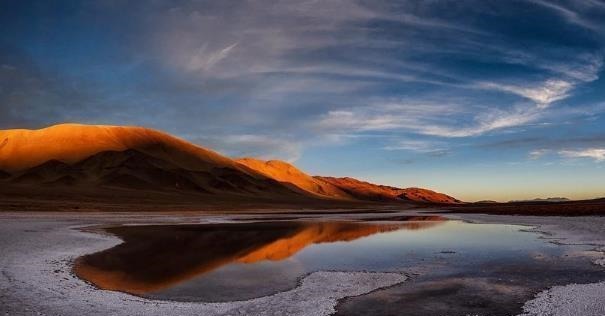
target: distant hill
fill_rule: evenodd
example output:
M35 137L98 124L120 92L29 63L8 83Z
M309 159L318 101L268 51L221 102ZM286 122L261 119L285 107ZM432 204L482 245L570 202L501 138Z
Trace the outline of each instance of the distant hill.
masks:
M278 160L264 161L252 158L232 159L162 132L140 127L105 126L72 124L61 124L38 130L0 130L0 181L21 188L26 195L30 188L43 188L47 191L62 190L74 195L79 191L84 190L93 195L105 188L119 188L133 191L198 194L217 200L229 200L236 196L269 200L316 200L445 203L458 203L458 200L447 195L420 188L403 189L372 184L351 178L311 177L292 165Z
M499 203L476 203L452 204L445 208L452 212L459 213L476 213L506 215L520 215L543 216L601 216L605 215L605 198L580 200L553 202L552 200L544 199L517 202Z
M406 201L428 203L460 203L461 201L450 196L426 189L416 188L400 188L382 185L374 184L347 177L342 178L326 177L318 177L314 178L330 183L358 199L376 201Z
M509 201L509 203L528 202L564 202L571 201L570 199L562 197L551 197L549 198L539 198L527 200L513 200Z
M288 183L293 185L307 193L323 198L385 202L402 201L428 203L460 203L460 201L452 197L426 189L416 188L399 188L374 184L348 177L346 178L340 178L316 176L313 177L301 171L291 164L277 160L264 161L252 158L244 158L235 160L245 165L256 171L283 183Z

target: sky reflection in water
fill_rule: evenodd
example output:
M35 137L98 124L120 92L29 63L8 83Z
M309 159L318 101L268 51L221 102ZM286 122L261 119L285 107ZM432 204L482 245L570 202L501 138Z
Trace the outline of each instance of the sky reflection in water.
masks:
M320 270L416 271L446 267L448 271L460 270L493 261L502 262L516 261L529 263L536 258L559 256L563 250L538 238L537 234L519 231L524 227L508 225L472 224L456 221L448 221L438 216L428 217L408 218L400 222L282 222L194 225L179 225L116 227L106 230L124 239L124 243L113 248L78 259L75 270L78 275L101 288L121 291L153 298L189 301L221 301L250 298L267 295L294 287L300 277L310 272Z

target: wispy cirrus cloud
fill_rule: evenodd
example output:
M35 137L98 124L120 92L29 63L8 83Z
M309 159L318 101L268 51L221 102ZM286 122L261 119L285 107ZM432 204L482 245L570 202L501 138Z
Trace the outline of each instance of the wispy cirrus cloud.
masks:
M506 134L518 139L528 138L535 126L554 131L577 116L588 115L598 123L601 110L580 107L578 99L601 80L605 40L597 35L602 2L591 0L581 2L563 1L473 1L454 4L446 1L313 1L281 1L268 4L264 1L216 2L183 0L146 3L79 3L58 15L51 7L0 12L6 31L0 34L0 44L16 48L25 58L14 58L0 50L0 124L38 126L68 120L96 123L148 125L175 133L235 156L250 155L294 160L312 144L338 138L329 145L379 147L394 155L403 154L394 150L422 153L467 149L453 148L452 142L474 143ZM552 153L569 148L601 148L602 145L555 147L534 144L522 153L547 147ZM596 104L600 96L593 91L582 102ZM49 34L34 37L42 27L37 21L45 21ZM356 136L375 134L375 143ZM90 39L102 38L103 46ZM22 20L30 21L24 31Z
M601 134L578 136L559 136L555 137L549 135L538 137L512 138L492 143L483 144L478 147L485 148L498 149L499 151L516 150L526 151L528 159L535 160L551 159L557 157L567 159L590 158L597 162L602 161L603 154L605 153L605 135Z
M550 150L546 149L536 149L531 151L530 151L528 155L530 160L537 160L541 158L550 152Z
M366 106L362 106L330 111L321 115L317 121L311 124L317 131L325 131L332 132L336 131L355 132L380 131L400 129L415 129L419 128L428 121L435 119L435 114L440 113L445 115L457 113L464 110L463 108L447 104L430 103L426 102L422 103L418 103L407 101L395 102L376 103Z
M599 54L594 55L581 55L577 56L571 60L557 62L553 61L547 62L541 61L534 57L528 60L524 61L525 65L531 62L535 67L551 72L556 77L550 77L542 82L532 83L525 82L519 83L510 83L480 82L476 83L479 88L492 89L511 93L532 101L539 109L546 109L553 103L563 100L569 97L577 86L598 80L603 66L603 57Z
M571 81L559 79L547 79L544 83L531 87L506 84L486 83L479 83L479 87L484 88L505 91L524 97L534 102L538 108L544 109L554 102L567 98L570 94L570 91L574 88L575 84Z
M599 24L589 19L584 17L582 14L555 1L541 0L529 0L529 2L539 5L561 15L563 17L570 23L575 24L584 28L599 32L601 31ZM597 2L592 0L592 4L599 7ZM591 3L591 0L587 1L587 3Z
M459 104L447 103L417 103L405 101L401 103L374 104L370 106L353 108L347 110L331 111L321 117L316 125L319 129L356 132L394 130L402 130L425 135L454 138L475 136L501 129L520 126L536 120L541 113L535 109L522 106L517 106L507 110L493 109L482 109L482 114L474 114L475 108ZM464 125L449 121L449 115L467 116L471 121Z
M393 151L405 151L423 154L434 157L440 157L445 156L449 154L449 147L446 143L439 141L430 140L408 139L402 139L400 138L388 145L383 148L384 150Z
M508 110L495 109L487 111L474 117L472 122L467 126L456 127L433 125L434 126L426 125L417 130L423 134L444 137L466 137L475 136L494 131L521 126L535 121L540 117L541 113L532 108L520 107L518 106Z
M601 162L605 161L605 148L586 148L588 149L570 150L562 150L557 153L565 158L587 158L592 159L597 162Z
M193 71L204 70L208 70L224 59L228 57L229 53L237 46L237 42L226 47L213 52L208 52L207 44L203 44L199 49L192 54L190 60L186 65L186 69Z

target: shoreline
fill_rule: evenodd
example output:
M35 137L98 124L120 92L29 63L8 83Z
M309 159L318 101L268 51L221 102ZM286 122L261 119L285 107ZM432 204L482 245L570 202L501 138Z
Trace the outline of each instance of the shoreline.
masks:
M16 216L11 221L3 220L0 224L0 245L6 254L0 260L2 282L0 300L1 312L11 315L81 315L94 314L131 315L135 314L156 315L165 315L176 312L181 315L208 315L249 314L255 315L276 311L283 311L290 315L328 315L334 312L338 301L343 298L361 295L407 281L407 277L401 273L381 272L354 272L318 271L302 277L298 286L290 290L271 295L248 300L220 303L193 303L165 301L147 299L119 292L100 290L74 275L71 268L74 259L82 255L103 250L118 245L122 241L116 237L87 232L81 229L100 223L93 220L40 220L33 223L27 218ZM20 238L19 233L34 234L39 236L31 238ZM149 221L135 218L128 218L128 223L137 222L141 223ZM176 218L168 218L168 223L181 221ZM35 253L24 253L25 246ZM152 222L166 222L156 217ZM27 266L18 263L28 261Z
M32 213L17 212L13 213L0 213L0 245L7 255L1 258L0 306L11 315L61 314L65 315L100 314L130 315L134 314L159 315L177 311L182 315L222 315L238 311L255 314L271 311L284 311L291 315L329 315L334 311L340 299L362 295L405 282L406 276L396 273L370 272L315 272L301 278L299 285L293 289L268 296L244 301L221 303L191 303L151 300L119 292L100 290L73 275L71 264L76 257L109 248L122 242L115 236L87 231L92 226L113 224L156 224L202 222L229 222L258 214L227 215L191 213L180 214L172 213L54 213L50 212ZM514 224L528 226L528 231L543 234L549 242L573 245L591 245L602 254L594 258L594 264L605 265L605 217L552 217L463 214L441 213L449 218L478 223ZM556 315L560 316L577 315L574 310L581 310L583 315L604 315L605 307L601 300L605 292L605 280L589 284L556 286L539 293L524 305L522 316ZM419 214L436 210L417 210ZM320 218L331 217L312 214L308 214ZM299 300L302 294L308 300ZM348 215L354 219L356 213ZM20 266L19 262L29 262ZM410 211L400 212L409 215Z
M493 215L465 214L455 214L466 220L476 223L503 223L530 226L535 227L531 231L549 236L549 242L567 245L588 245L594 247L593 251L601 254L593 259L593 264L605 267L605 217L572 217ZM605 279L599 282L584 284L570 284L552 287L537 294L534 299L525 302L521 316L596 316L605 315Z

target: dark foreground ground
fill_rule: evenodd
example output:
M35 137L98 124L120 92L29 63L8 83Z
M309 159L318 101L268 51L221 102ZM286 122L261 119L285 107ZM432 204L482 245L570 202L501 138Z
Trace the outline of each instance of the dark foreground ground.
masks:
M403 209L411 209L419 205L408 203L387 203L356 201L345 201L314 199L302 197L298 198L294 197L254 198L236 195L224 196L205 194L136 190L115 188L73 188L31 187L0 185L0 212L23 212L27 211L40 212L140 212L144 211L153 212L168 212L172 211L185 212L233 213L244 212L283 212L287 211L310 212L317 210L322 210L326 212L342 210Z
M456 205L440 206L447 209L454 213L476 213L500 215L521 215L544 216L601 216L605 215L605 199L601 199L559 202L524 202L502 203L477 203Z
M605 216L605 198L589 200L557 202L472 203L450 204L416 203L404 201L398 202L344 201L305 198L295 199L291 198L253 198L235 195L226 196L120 189L97 189L90 191L83 189L59 189L51 187L31 188L0 186L0 211L20 212L24 211L87 212L107 211L120 212L161 211L161 212L178 211L221 213L258 212L286 212L311 213L319 211L326 212L338 212L342 210L371 212L373 209L382 211L412 209L433 209L446 210L452 213L490 214L497 215L565 216Z

